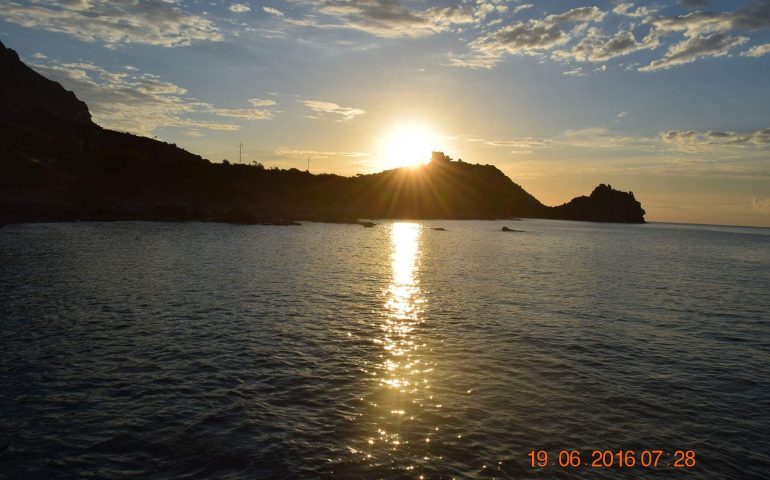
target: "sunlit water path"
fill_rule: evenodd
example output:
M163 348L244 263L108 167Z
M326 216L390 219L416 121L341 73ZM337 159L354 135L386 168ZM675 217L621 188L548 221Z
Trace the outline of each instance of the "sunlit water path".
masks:
M117 223L13 225L0 228L0 449L0 478L373 478L677 478L767 478L770 471L770 316L770 236L768 230L668 225L616 225L530 220L515 223L521 234L499 232L504 222L397 222L366 229L353 225L308 224L296 228L205 224ZM529 467L530 449L694 449L699 461L695 469L538 469Z

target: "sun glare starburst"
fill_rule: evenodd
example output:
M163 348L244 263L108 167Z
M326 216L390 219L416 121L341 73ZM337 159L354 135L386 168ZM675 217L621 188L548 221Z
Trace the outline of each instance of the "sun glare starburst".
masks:
M380 160L385 168L414 167L428 163L431 158L431 152L443 149L441 136L428 126L418 122L409 122L395 126L381 137L378 148Z

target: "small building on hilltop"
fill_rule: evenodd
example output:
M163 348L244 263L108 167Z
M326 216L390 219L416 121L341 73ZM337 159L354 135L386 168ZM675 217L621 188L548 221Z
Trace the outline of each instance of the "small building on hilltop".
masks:
M448 155L447 157L443 152L439 152L435 151L433 152L432 153L431 162L439 164L444 163L448 163L452 160L451 159Z

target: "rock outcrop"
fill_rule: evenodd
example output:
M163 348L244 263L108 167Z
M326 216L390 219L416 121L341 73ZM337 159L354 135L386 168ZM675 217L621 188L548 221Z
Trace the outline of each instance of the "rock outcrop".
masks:
M645 211L642 207L640 202L635 199L633 192L624 192L613 189L610 185L601 184L594 189L590 196L582 196L574 198L569 202L553 209L555 213L554 218L589 221L606 222L644 223Z

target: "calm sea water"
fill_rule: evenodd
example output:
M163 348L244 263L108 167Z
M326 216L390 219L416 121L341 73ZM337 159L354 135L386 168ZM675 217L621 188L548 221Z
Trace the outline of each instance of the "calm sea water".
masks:
M0 478L131 478L302 479L451 478L770 479L770 230L653 224L619 225L527 220L518 222L455 222L385 223L371 229L350 225L307 224L300 227L236 226L218 224L137 222L13 225L0 227ZM658 468L560 468L557 459L560 450L577 450L588 464L593 449L619 451L664 450ZM676 449L696 451L696 466L682 469L670 466ZM549 452L548 467L535 469L529 463L532 449ZM504 224L525 233L499 232Z

